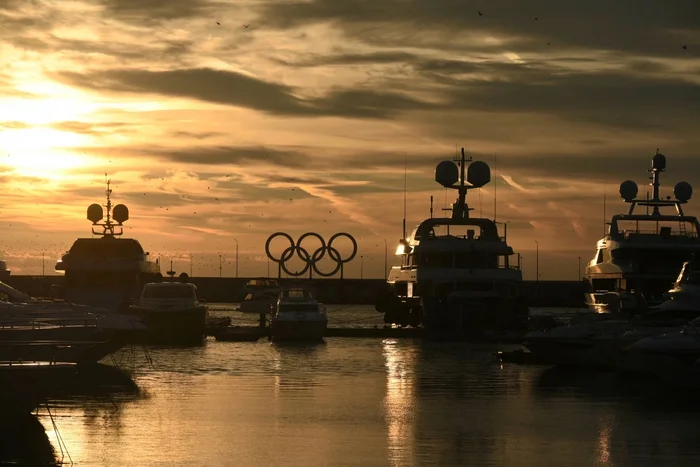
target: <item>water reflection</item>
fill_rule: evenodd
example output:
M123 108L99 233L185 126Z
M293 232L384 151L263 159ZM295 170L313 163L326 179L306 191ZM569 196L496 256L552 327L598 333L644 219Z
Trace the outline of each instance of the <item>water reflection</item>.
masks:
M695 434L700 427L700 401L695 393L672 388L655 379L642 377L631 377L611 372L576 370L561 368L550 368L542 371L536 380L534 394L539 407L558 406L582 407L574 413L579 435L585 437L588 430L595 431L597 440L595 463L601 466L633 465L638 466L675 465L696 465L700 451Z
M384 402L384 410L388 431L387 447L389 466L401 466L414 463L413 443L414 439L414 417L417 410L414 391L416 362L419 355L418 349L414 346L408 346L395 339L387 339L382 342L382 347L386 370L386 396Z

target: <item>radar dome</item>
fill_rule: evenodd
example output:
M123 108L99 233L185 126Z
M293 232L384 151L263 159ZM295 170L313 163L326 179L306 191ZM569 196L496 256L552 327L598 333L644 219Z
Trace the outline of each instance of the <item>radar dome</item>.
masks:
M657 153L652 159L652 169L655 169L663 171L666 167L666 159L664 155L659 153Z
M692 194L692 186L687 182L680 181L676 184L673 192L676 199L682 202L686 202L691 198Z
M452 186L459 181L459 173L458 168L456 164L450 161L442 161L436 166L435 173L435 181L446 187Z
M103 217L103 209L101 205L97 204L91 204L87 210L87 219L89 220L94 224L100 221Z
M120 225L124 222L129 219L129 212L127 207L123 204L119 204L114 207L113 212L113 217Z
M490 182L490 170L489 165L482 161L474 161L468 166L467 175L467 181L473 186L478 188L484 186Z
M626 202L630 202L635 199L638 193L638 186L634 181L628 180L621 183L619 190L621 196Z

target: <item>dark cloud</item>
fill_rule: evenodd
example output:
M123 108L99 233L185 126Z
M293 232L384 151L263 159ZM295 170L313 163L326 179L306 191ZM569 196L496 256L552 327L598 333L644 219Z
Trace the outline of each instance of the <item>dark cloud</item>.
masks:
M225 133L217 132L199 132L179 131L175 131L170 133L173 136L177 138L188 138L201 140L219 136L225 135Z
M151 71L117 69L84 74L73 72L55 73L56 78L70 84L98 91L107 91L141 93L151 93L190 98L221 104L238 106L279 115L308 116L342 116L352 118L388 118L400 110L425 109L435 106L396 93L371 90L344 90L332 92L324 98L304 99L297 97L291 87L264 81L239 73L210 69L190 69L167 71Z
M462 80L448 91L449 100L455 108L470 110L552 114L569 120L640 129L671 129L687 125L700 117L700 86L670 77L653 78L614 72L551 74L543 70L538 73L521 65L495 67L505 69L511 67L515 73L502 75L502 79L488 80Z
M271 27L290 28L312 23L331 21L357 39L381 45L412 45L425 41L426 36L441 37L447 46L454 45L455 36L467 31L471 33L496 34L509 38L516 46L516 51L550 48L584 48L611 51L640 53L669 57L700 56L700 50L682 50L681 43L697 43L700 30L700 3L694 0L681 0L671 3L622 0L613 3L606 0L593 0L586 2L563 2L559 0L540 0L536 2L522 2L518 0L504 0L487 2L480 6L467 4L460 0L435 0L431 2L390 0L383 2L364 0L313 0L311 1L268 4L262 7L260 20ZM461 44L464 49L469 49L478 44L473 41ZM404 25L403 30L398 30L397 25ZM477 9L484 15L478 16Z
M406 62L415 60L416 56L412 53L393 51L391 52L380 52L363 54L359 53L354 54L340 53L328 55L307 55L295 61L289 61L277 59L275 61L285 65L299 67L309 67L331 65L355 65L378 64L387 64L399 62Z
M213 3L206 0L104 0L105 14L109 16L114 16L120 19L135 20L156 20L154 21L177 19L197 16L207 11L207 9Z
M177 163L191 163L209 165L245 165L253 163L268 163L275 166L298 168L307 167L310 163L310 156L299 152L272 149L265 147L244 147L220 146L208 148L204 147L185 150L173 150L167 149L159 150L145 149L145 153Z

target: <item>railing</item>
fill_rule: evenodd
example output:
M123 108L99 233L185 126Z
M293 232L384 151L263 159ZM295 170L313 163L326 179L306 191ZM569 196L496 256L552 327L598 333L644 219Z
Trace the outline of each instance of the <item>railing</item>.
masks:
M0 330L17 329L44 329L48 327L57 327L61 328L66 327L84 327L97 328L97 318L46 318L42 317L32 318L25 318L19 317L17 318L7 318L0 320Z

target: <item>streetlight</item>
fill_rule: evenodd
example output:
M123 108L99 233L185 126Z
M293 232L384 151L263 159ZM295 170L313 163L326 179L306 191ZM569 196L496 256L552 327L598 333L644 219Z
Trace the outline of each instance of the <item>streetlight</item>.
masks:
M194 254L190 253L190 277L193 277L193 255Z
M222 256L223 255L219 254L219 265L220 275L220 279L222 276Z
M384 239L385 246L384 255L384 278L386 278L388 273L387 265L388 251L388 246L387 241L388 240Z
M537 240L535 240L536 246L536 281L539 282L540 275L539 274L539 244Z
M236 239L234 239L236 243L236 266L235 270L236 278L238 278L238 274L239 268L238 269L239 259L239 249L238 240Z
M363 256L361 255L360 257L361 261L360 266L361 264L360 275L360 279L363 279Z
M581 258L582 257L578 256L578 280L580 283L581 279Z

